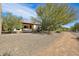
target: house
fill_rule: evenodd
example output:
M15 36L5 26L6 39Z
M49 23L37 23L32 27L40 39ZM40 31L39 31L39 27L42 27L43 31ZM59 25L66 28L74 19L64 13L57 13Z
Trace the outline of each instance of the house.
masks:
M39 23L35 23L24 21L22 21L23 27L23 28L18 30L14 29L15 33L17 31L19 31L22 32L20 31L25 32L29 32L36 31L38 28L40 24Z
M23 22L23 31L27 32L31 32L32 30L36 31L38 28L39 24L31 23Z
M38 23L28 22L23 20L22 22L23 26L23 28L19 29L14 28L13 32L29 32L36 31L38 28L40 24ZM3 25L2 27L2 32L6 32L8 31L4 31Z

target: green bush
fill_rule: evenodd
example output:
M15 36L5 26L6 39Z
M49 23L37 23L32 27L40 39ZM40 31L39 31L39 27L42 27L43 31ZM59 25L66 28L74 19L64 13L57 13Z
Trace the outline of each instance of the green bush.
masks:
M22 18L21 17L17 17L11 14L12 13L7 13L7 15L5 16L3 16L3 24L2 22L3 31L8 32L13 32L14 28L18 29L22 29L23 25L22 27L22 21L21 23Z
M61 33L63 31L60 29L55 31L57 33Z

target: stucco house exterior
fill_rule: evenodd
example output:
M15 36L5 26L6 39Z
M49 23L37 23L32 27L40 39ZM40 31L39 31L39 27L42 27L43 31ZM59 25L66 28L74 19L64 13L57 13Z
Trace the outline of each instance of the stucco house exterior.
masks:
M39 23L35 23L24 21L23 22L22 20L23 28L18 30L14 29L15 32L19 32L17 31L22 32L29 32L36 31L40 25Z
M22 19L23 28L19 29L14 28L13 32L27 32L25 33L29 32L36 31L40 25L39 23L28 22L23 20ZM7 31L4 31L3 25L2 27L2 33L6 33L5 32L7 33Z

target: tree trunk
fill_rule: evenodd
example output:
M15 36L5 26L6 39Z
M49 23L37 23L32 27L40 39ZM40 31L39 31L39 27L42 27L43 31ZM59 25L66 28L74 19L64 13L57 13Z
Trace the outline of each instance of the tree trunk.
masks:
M2 16L1 18L2 12L2 4L0 2L0 34L1 36L2 26Z

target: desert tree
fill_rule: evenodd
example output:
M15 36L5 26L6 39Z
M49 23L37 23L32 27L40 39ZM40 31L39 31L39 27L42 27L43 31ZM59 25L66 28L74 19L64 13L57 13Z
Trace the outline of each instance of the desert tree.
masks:
M49 4L50 3L46 4L43 6L39 6L36 11L38 15L38 17L41 21L40 22L42 29L42 30L46 31L50 31L53 30L53 31L58 29L62 27L62 25L68 24L70 22L74 21L76 18L76 10L75 12L74 8L71 7L67 4L53 4L51 3Z
M15 27L18 31L18 29L22 29L23 28L22 19L24 18L20 17L16 17L15 22L16 20L15 25Z
M70 30L75 32L79 32L79 23L75 23L77 24L73 24L75 25L71 27Z
M12 13L7 13L7 15L5 16L3 16L3 22L2 27L3 25L3 30L7 32L11 32L16 28L17 29L21 29L22 27L22 20L21 22L22 18L21 17L17 17L11 14Z

